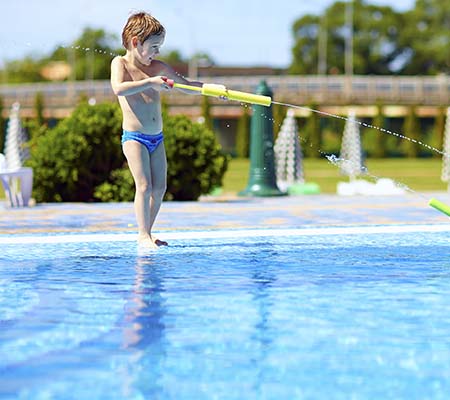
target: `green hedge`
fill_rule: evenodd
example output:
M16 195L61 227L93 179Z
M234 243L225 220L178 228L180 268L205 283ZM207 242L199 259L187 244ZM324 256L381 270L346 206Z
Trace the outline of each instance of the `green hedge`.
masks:
M131 201L134 196L134 184L130 173L126 165L120 142L122 116L117 103L105 103L92 106L84 102L74 110L71 116L61 121L57 126L34 135L30 144L31 150L31 158L27 164L34 169L34 188L33 195L38 202L87 201ZM213 132L201 124L191 122L186 116L169 117L164 115L164 124L165 144L168 162L168 186L166 200L197 200L200 195L209 193L215 188L220 186L227 167L228 159L223 153Z
M223 176L226 171L229 159L223 152L214 133L203 124L191 122L186 116L181 115L167 118L164 122L165 145L168 162L167 189L166 198L170 200L197 200L200 195L210 193L213 189L221 186Z
M110 171L122 167L124 160L121 149L120 139L121 125L121 113L119 107L112 103L106 103L93 106L83 102L74 111L71 116L61 121L56 127L49 129L31 141L31 158L27 164L34 170L34 186L33 195L38 202L85 201L94 201L94 188L109 179Z

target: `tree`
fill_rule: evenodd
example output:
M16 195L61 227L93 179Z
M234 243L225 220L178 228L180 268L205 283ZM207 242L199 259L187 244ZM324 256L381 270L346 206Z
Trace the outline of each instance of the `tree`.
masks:
M430 146L437 150L441 150L443 146L444 133L445 129L446 117L446 107L440 107L435 119L433 129L431 135L432 135L431 140ZM433 151L432 154L433 157L440 157L440 153Z
M321 138L320 119L318 113L312 111L308 117L304 129L305 135L305 140L307 144L304 148L307 156L313 158L320 158L321 142L322 144ZM313 104L307 107L312 110L317 110L317 105Z
M377 128L382 128L385 124L385 118L383 114L383 108L381 104L378 104L377 109L377 113L373 120L369 129L364 132L363 138L363 149L367 152L368 156L376 158L382 158L386 157L387 151L385 141L385 134Z
M113 57L118 54L114 47L117 40L115 35L107 33L102 29L94 29L89 27L84 29L80 37L74 41L71 45L58 47L48 58L43 60L47 62L52 61L64 61L69 63L74 70L74 76L76 80L103 79L109 79L110 73L110 64Z
M398 44L401 15L390 8L367 4L362 0L354 0L353 36L354 58L354 73L359 74L389 74L394 72L396 62L401 55L402 51ZM293 62L290 69L295 73L316 73L318 69L319 39L320 32L325 32L326 36L327 71L343 72L345 68L345 45L346 37L350 34L346 26L345 15L346 2L338 1L329 7L321 17L306 15L295 22L293 28L295 44L293 50Z
M404 13L394 11L391 7L372 5L362 0L354 0L353 27L353 58L355 74L425 74L448 73L450 69L450 53L447 48L450 38L450 0L417 0L415 8ZM294 42L292 63L289 72L301 74L314 74L318 72L319 56L319 45L326 46L327 71L343 73L345 69L345 41L349 33L345 23L345 12L346 2L340 1L333 3L321 16L305 15L293 23Z
M295 22L293 26L294 46L292 50L293 56L293 61L290 67L290 72L296 74L315 74L317 70L316 66L318 62L318 50L317 45L319 30L319 17L310 15L306 15Z
M450 0L416 0L415 8L405 13L403 20L402 28L400 31L400 44L405 50L405 58L402 73L407 74L424 74L450 73L450 53L449 49L450 37Z
M162 53L160 57L159 58L163 61L171 65L175 65L182 64L186 62L183 58L180 52L176 50L172 50L166 53Z
M191 57L191 61L194 59L198 66L207 67L214 65L215 65L215 63L211 56L209 54L202 52L198 52Z
M20 83L46 81L41 72L45 66L54 61L63 61L75 68L73 77L79 80L92 79L109 79L110 73L110 62L115 55L123 52L123 50L113 50L117 40L115 35L107 33L102 29L85 28L80 37L71 44L64 46L58 46L50 55L39 58L28 56L23 59L11 61L7 62L2 73L3 79L10 83Z
M411 106L408 110L408 113L404 121L404 129L403 127L404 136L408 139L404 139L403 144L404 152L406 157L410 158L414 158L419 156L420 150L420 123L416 113L416 107Z
M28 56L21 60L16 60L5 63L5 67L4 76L6 76L8 84L9 83L39 82L44 80L40 72L44 64L41 60L36 60L30 56Z

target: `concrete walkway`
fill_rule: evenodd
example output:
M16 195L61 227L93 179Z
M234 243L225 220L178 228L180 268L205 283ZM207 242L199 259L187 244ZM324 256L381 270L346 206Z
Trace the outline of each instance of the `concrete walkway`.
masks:
M348 197L341 197L334 195L325 195L267 198L207 198L197 202L164 202L154 231L195 230L254 229L352 226L414 224L449 224L449 217L428 206L428 200L433 196L450 205L450 195L446 193L428 193L396 196ZM136 232L133 203L64 203L62 204L40 204L34 207L11 209L0 203L0 235L68 232L75 233L92 232L113 233Z

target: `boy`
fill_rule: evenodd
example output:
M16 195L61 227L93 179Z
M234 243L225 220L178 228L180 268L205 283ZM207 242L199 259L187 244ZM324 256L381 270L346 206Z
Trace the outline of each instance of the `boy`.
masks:
M160 208L166 189L166 178L167 164L163 139L160 91L169 90L170 86L166 82L168 78L172 79L176 82L197 86L202 86L202 82L191 82L181 77L168 65L160 61L153 59L158 55L165 38L165 30L158 20L147 13L140 12L130 16L122 32L122 41L127 53L123 56L118 56L113 59L111 65L111 82L114 93L118 96L119 103L123 114L123 130L122 141L123 151L126 158L134 180L136 189L134 205L138 228L138 242L140 246L153 248L168 244L153 237L151 231ZM191 91L185 91L189 93L198 93Z

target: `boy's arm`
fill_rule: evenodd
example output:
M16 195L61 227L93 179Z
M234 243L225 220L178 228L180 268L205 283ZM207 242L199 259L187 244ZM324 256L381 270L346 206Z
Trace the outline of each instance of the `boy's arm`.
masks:
M175 72L175 70L169 65L161 61L157 61L161 64L161 69L160 73L168 78L173 80L174 82L192 86L199 87L201 88L203 86L203 82L197 81L191 81L185 78L179 74ZM176 89L185 93L190 94L200 94L200 92L186 89Z
M158 90L167 90L169 89L164 78L166 77L156 76L147 78L137 81L131 81L125 80L125 67L123 59L120 57L115 57L111 63L111 86L116 96L128 96L140 93L150 88Z

